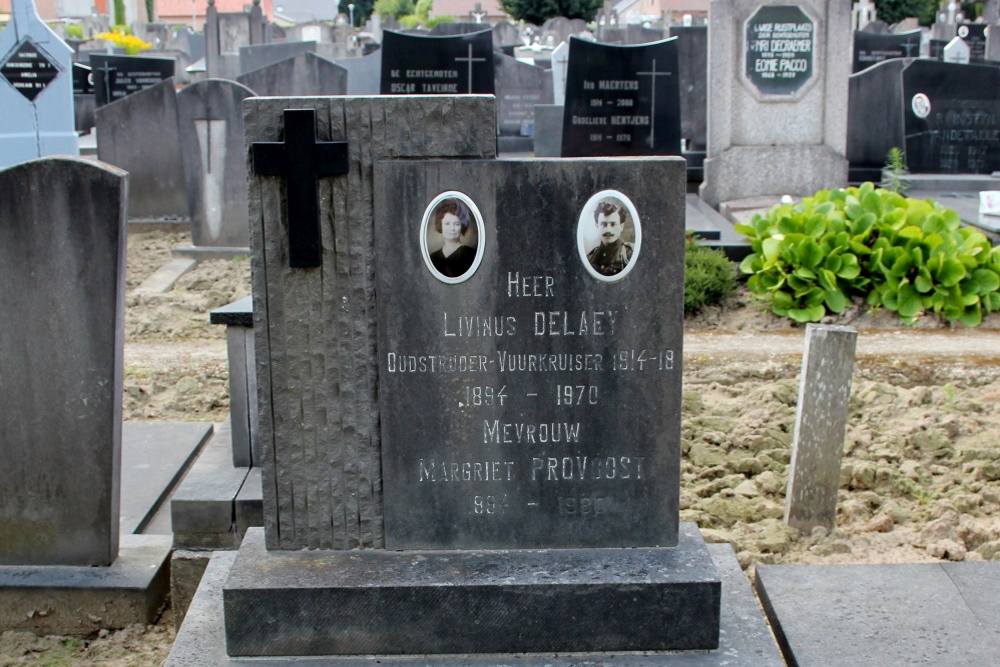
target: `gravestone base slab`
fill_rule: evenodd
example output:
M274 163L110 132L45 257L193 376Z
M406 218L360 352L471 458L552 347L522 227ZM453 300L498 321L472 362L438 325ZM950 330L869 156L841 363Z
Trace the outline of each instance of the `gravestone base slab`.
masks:
M507 153L533 153L535 141L533 136L497 136L498 146L498 153L502 154Z
M648 667L653 664L668 664L681 667L718 667L737 664L746 667L777 667L784 664L764 617L730 545L726 544L708 544L707 548L720 576L722 596L719 647L714 651L615 653L596 654L592 653L536 654L511 656L481 655L458 655L436 656L432 660L424 656L377 656L350 656L285 657L266 659L268 665L411 665L494 666L498 664L547 665L554 667L567 667L588 664L629 667ZM237 555L236 551L218 551L213 554L165 664L169 667L199 667L206 664L245 665L249 667L262 664L259 658L230 658L226 655L225 632L223 614L223 588ZM610 616L613 610L604 610Z
M221 259L232 259L249 257L250 251L248 247L218 247L186 245L176 245L171 250L171 254L176 257L189 258L198 260Z
M503 653L706 650L718 648L721 584L714 564L695 524L683 524L676 548L424 551L266 551L262 529L248 531L223 590L227 646L230 656L387 655L418 654L422 655Z
M108 567L66 566L0 566L0 632L9 630L28 631L36 634L85 635L105 628L115 629L138 623L145 624L152 623L166 601L169 591L169 565L172 538L168 535L143 535L121 534L117 559Z
M704 162L704 180L699 191L700 197L714 207L725 201L763 195L811 195L821 189L846 186L848 176L848 163L845 157L826 145L740 146L729 148L716 157L706 158Z

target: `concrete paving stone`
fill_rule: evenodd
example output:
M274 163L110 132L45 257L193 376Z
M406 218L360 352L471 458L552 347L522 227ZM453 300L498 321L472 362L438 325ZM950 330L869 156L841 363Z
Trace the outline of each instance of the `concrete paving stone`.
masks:
M854 666L863 664L887 666L922 664L958 666L995 664L1000 651L1000 616L997 612L997 595L1000 590L1000 563L942 563L883 565L757 565L755 585L786 660L792 665Z

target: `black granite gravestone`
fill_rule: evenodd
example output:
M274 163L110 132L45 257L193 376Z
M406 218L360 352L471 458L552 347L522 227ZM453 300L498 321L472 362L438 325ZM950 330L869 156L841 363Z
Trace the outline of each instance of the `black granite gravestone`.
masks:
M78 63L73 63L73 89L74 95L91 95L94 93L93 82L93 75L91 67Z
M936 60L942 60L944 49L948 44L948 40L938 39L932 39L929 40L929 58Z
M766 5L759 8L746 23L745 77L763 94L786 95L794 94L812 77L814 65L814 21L799 7Z
M31 102L59 73L59 68L55 60L48 56L29 39L25 39L17 47L0 65L0 76Z
M670 26L670 36L678 38L679 60L681 124L681 132L689 150L705 152L707 142L707 75L708 41L707 27L703 26L684 27L680 26Z
M920 56L921 30L902 33L881 35L862 31L855 31L854 36L853 59L853 67L852 72L858 72L879 62L893 58L916 57Z
M492 35L490 30L444 37L418 36L383 30L381 82L381 94L494 94L494 69Z
M1000 68L988 65L959 65L916 59L902 71L902 111L907 164L913 173L988 174L1000 169L1000 114L997 107L1000 102Z
M95 102L98 107L159 83L163 80L174 76L175 60L166 58L154 58L97 54L91 54L90 61L94 76L94 86Z
M497 117L498 135L503 143L503 137L526 137L527 145L526 150L531 151L531 138L534 134L534 124L535 106L539 104L552 104L553 98L552 75L551 71L521 62L512 57L497 53L494 57L497 104Z
M673 546L677 544L683 264L683 161L665 159L632 163L502 162L387 166L378 177L393 185L391 203L376 199L376 251L379 304L380 393L386 542L387 549L433 549ZM449 216L462 230L456 250L447 257Z
M963 39L969 47L970 53L970 63L983 63L986 61L988 25L984 23L959 23L957 29L957 36Z
M902 84L901 73L908 61L904 59L890 59L876 64L850 76L849 81L847 149L850 181L878 181L889 151L893 147L903 148L905 143L902 128L901 114Z
M567 157L644 155L679 155L681 151L681 117L679 96L678 51L676 38L641 46L621 47L571 38L566 86L562 143L562 156Z

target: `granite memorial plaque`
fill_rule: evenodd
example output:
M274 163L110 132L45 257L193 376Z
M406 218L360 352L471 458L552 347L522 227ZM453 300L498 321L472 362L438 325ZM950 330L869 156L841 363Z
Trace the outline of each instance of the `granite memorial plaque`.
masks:
M1000 68L988 65L959 65L919 59L909 64L902 73L903 91L902 108L908 166L913 173L988 174L1000 169L1000 114L997 109L1000 98Z
M814 36L815 23L799 6L779 5L767 5L759 8L746 23L745 36L745 76L762 94L783 95L794 94L812 77L815 45Z
M969 46L970 56L970 63L982 63L986 62L987 42L989 27L986 23L960 23L957 28L957 36L961 38Z
M29 101L33 101L59 73L59 68L55 60L49 57L34 44L29 38L19 44L15 50L0 63L0 75Z
M526 64L503 54L494 54L497 104L497 112L498 136L533 136L535 105L542 104L551 104L553 100L552 87L552 72L536 66Z
M685 163L678 157L599 161L392 162L376 164L376 181L394 186L376 190L376 268L379 328L379 389L386 547L390 549L534 548L676 546L678 537Z
M677 37L646 45L624 47L571 38L563 123L562 156L567 157L645 155L679 155L681 151L681 114L680 110Z
M893 58L916 57L920 56L921 30L902 33L884 35L861 31L854 32L853 67L852 71L856 73L879 62Z
M383 34L380 90L382 94L493 94L495 89L492 31L488 30L451 36L435 37L410 35L387 30Z
M94 80L95 104L99 107L159 83L163 80L174 76L175 60L168 58L154 58L98 54L93 54L90 59Z

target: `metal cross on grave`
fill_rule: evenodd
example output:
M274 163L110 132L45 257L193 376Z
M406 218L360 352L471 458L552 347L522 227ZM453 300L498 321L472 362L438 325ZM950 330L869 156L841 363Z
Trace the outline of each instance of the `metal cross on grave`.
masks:
M315 133L316 121L314 109L287 109L283 111L285 142L256 142L251 145L253 172L258 175L284 177L286 186L289 257L290 266L296 268L319 267L322 263L322 254L318 196L318 178L349 173L347 142L318 142Z
M111 67L109 62L105 61L102 66L97 71L103 72L103 78L105 97L105 104L113 102L112 97L111 89L112 83L112 73L116 72L118 68Z
M474 58L472 54L473 46L470 42L468 45L467 57L459 57L455 58L455 62L466 62L468 65L468 87L465 92L469 94L473 93L472 81L473 67L473 62L486 62L486 58L480 57Z
M651 97L651 111L649 143L650 148L655 148L656 105L656 81L658 76L671 76L672 72L657 72L656 67L656 59L653 58L650 71L641 71L636 73L637 76L650 76L652 84Z

